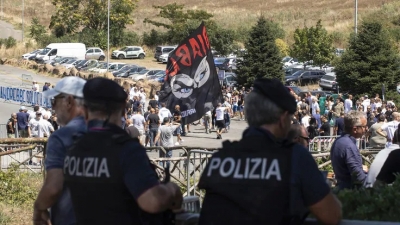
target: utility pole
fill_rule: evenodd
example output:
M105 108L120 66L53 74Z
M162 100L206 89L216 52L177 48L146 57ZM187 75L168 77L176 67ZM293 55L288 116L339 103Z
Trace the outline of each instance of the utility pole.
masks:
M22 41L24 41L24 0L22 0Z
M358 0L355 0L355 9L354 24L354 30L355 34L357 34L358 20Z
M109 38L110 32L110 0L108 0L108 7L107 24L107 73L109 70L109 63L110 51L109 44L110 36Z

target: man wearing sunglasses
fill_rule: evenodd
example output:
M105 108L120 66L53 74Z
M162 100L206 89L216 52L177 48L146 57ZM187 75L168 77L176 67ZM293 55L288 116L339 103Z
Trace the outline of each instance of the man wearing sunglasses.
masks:
M337 180L337 186L338 190L346 189L350 189L357 185L359 186L363 184L367 176L362 163L362 158L356 144L356 139L363 137L368 129L366 115L363 111L350 111L344 118L345 132L342 136L336 139L332 146L330 155L335 176Z
M303 146L308 149L309 145L309 138L310 140L307 130L302 125L298 124L292 124L288 134L287 137L287 139L299 144Z
M50 220L52 225L72 225L76 224L74 213L70 196L69 190L64 187L64 177L63 170L66 153L74 141L74 135L86 132L86 125L83 115L83 87L86 81L78 77L66 77L59 81L54 88L43 93L45 97L51 99L52 108L57 115L57 123L64 127L56 131L49 137L46 149L45 167L46 171L46 177L43 185L34 204L34 209L33 220L34 224L49 224ZM51 218L49 218L48 208L50 208Z

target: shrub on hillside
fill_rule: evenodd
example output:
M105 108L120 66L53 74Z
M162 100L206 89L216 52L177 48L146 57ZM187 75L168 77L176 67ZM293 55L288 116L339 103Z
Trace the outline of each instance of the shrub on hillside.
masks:
M4 39L3 44L5 45L6 49L12 48L16 46L17 44L17 43L16 39L12 37L7 37L9 38Z
M32 203L37 195L37 190L30 185L28 185L28 179L29 173L23 173L18 171L19 167L18 165L13 165L6 171L0 171L0 202L2 202L13 205L22 205L28 203Z
M156 30L152 29L149 33L145 32L143 35L143 44L149 46L153 47L157 45L162 44L166 42L165 38L166 36L166 34Z

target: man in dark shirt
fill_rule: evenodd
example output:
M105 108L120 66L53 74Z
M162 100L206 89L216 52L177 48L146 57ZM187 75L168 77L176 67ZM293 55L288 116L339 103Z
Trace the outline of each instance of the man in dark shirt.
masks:
M135 96L133 97L132 106L132 112L137 112L139 109L140 101L139 101L137 96Z
M367 120L364 112L351 110L344 117L345 133L340 137L336 139L332 146L330 155L335 176L338 182L337 186L339 190L346 189L350 189L356 185L362 185L368 174L363 170L365 169L362 163L362 158L358 149L356 145L356 139L362 137L366 133L367 127Z
M178 105L176 105L175 108L173 115L173 121L176 123L181 123L181 115L180 106ZM182 131L181 126L178 126L178 127L174 132L177 137L177 143L174 145L177 145L182 144L183 140L181 137L181 133Z
M152 147L155 145L157 145L157 143L154 143L155 137L157 136L158 130L160 123L160 119L154 108L152 108L151 110L150 108L150 113L147 118L147 122L149 129L150 146Z
M17 118L15 113L12 113L10 118L7 123L7 137L10 138L15 138L15 125L17 121L17 119L15 118Z
M49 88L49 83L46 82L44 85L42 90L43 92L48 90Z
M28 126L27 126L29 122L29 115L25 106L21 106L21 107L18 113L17 114L17 124L19 136L23 138L26 137L28 137Z
M153 95L151 98L150 102L149 100L149 105L153 108L159 107L158 106L158 102L159 101L155 100L155 96Z
M326 117L324 116L323 115L321 119L322 123L322 124L319 130L320 134L320 136L330 136L330 125Z
M344 114L343 111L340 115L340 117L336 119L335 124L334 131L334 135L336 135L341 136L344 132L345 127L344 126Z

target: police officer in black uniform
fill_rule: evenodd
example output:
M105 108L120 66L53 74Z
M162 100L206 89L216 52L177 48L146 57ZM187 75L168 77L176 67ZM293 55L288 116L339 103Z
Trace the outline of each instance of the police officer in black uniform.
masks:
M151 166L145 150L139 143L137 139L132 139L121 127L121 117L124 113L127 95L119 85L113 81L103 78L94 78L86 82L83 91L84 97L85 115L88 125L87 133L79 136L73 146L68 152L65 160L64 171L66 184L70 190L77 221L77 224L91 225L108 224L122 225L153 224L143 220L145 214L151 213L153 214L162 212L168 209L178 209L182 204L182 194L178 186L173 183L160 184L157 175Z
M199 188L205 189L206 193L200 217L199 225L259 225L264 224L273 225L277 224L281 225L302 224L309 210L315 215L318 220L324 224L338 224L341 218L341 204L331 192L309 151L301 145L285 140L291 125L291 119L296 109L296 103L294 98L282 84L279 80L262 78L255 81L252 92L246 97L244 109L249 126L244 132L241 140L237 142L223 142L223 148L213 155L203 173L199 182Z

